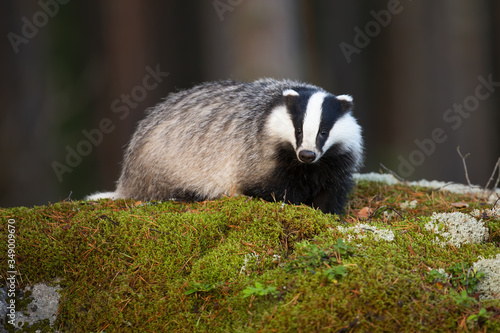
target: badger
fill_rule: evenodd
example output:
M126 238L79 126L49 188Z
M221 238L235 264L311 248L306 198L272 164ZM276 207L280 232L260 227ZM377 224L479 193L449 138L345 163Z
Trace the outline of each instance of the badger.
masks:
M140 122L125 152L121 172L115 192L97 193L86 198L92 200L103 198L131 198L144 201L157 200L200 201L215 199L223 196L242 195L261 198L267 201L282 200L287 203L309 205L326 213L341 214L354 183L352 175L362 164L363 148L361 129L352 114L353 100L350 95L333 95L316 86L292 80L278 80L266 78L251 82L221 81L205 83L186 90L171 94L161 103L146 111L146 117Z

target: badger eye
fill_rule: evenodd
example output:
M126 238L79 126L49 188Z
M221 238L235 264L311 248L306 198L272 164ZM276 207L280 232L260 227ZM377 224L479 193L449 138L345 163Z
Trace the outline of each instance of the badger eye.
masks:
M329 132L326 131L328 130L324 128L320 130L320 134L324 136L325 135Z

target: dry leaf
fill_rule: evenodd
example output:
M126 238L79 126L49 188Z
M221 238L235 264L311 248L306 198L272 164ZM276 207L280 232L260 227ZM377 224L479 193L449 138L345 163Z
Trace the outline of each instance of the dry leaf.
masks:
M358 218L363 219L368 219L370 216L372 212L372 210L368 207L363 207L357 214Z

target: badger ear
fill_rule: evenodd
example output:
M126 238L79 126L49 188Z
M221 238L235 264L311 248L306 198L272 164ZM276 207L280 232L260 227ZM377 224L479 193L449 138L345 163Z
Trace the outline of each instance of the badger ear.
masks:
M285 98L285 102L288 107L289 107L295 104L298 96L299 96L299 93L292 89L285 89L282 94Z
M339 95L335 97L337 98L337 100L341 103L342 109L342 111L346 112L348 111L352 111L354 107L353 99L352 96L348 95Z
M287 97L290 96L299 96L299 93L292 89L287 89L283 91L283 96Z

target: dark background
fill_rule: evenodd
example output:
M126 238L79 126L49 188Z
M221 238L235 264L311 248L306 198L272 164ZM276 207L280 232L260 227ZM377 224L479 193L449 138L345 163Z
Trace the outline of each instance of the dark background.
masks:
M69 197L78 199L96 190L112 190L118 178L123 149L146 108L154 105L169 93L205 81L221 79L253 80L261 77L292 78L316 84L335 94L352 93L356 104L355 114L363 128L366 142L366 161L362 172L379 171L381 163L410 180L422 178L465 182L464 170L456 146L470 155L467 160L471 182L485 185L500 154L499 114L500 86L483 100L473 99L481 77L500 83L500 2L493 0L403 0L399 1L305 0L202 0L194 1L114 0L2 0L0 4L0 31L2 39L0 51L0 139L0 206L45 204ZM148 74L148 67L170 73L153 89L145 90L142 83ZM447 110L466 101L472 103L472 111L446 121ZM109 119L113 130L96 135L102 119ZM357 51L346 57L341 49L348 44ZM78 157L70 157L71 167L66 161L69 150L83 153ZM440 133L438 143L431 135L437 128ZM93 145L84 133L95 133ZM127 104L123 98L135 94L136 98ZM479 88L482 96L489 91L485 88ZM405 170L401 160L409 161Z

